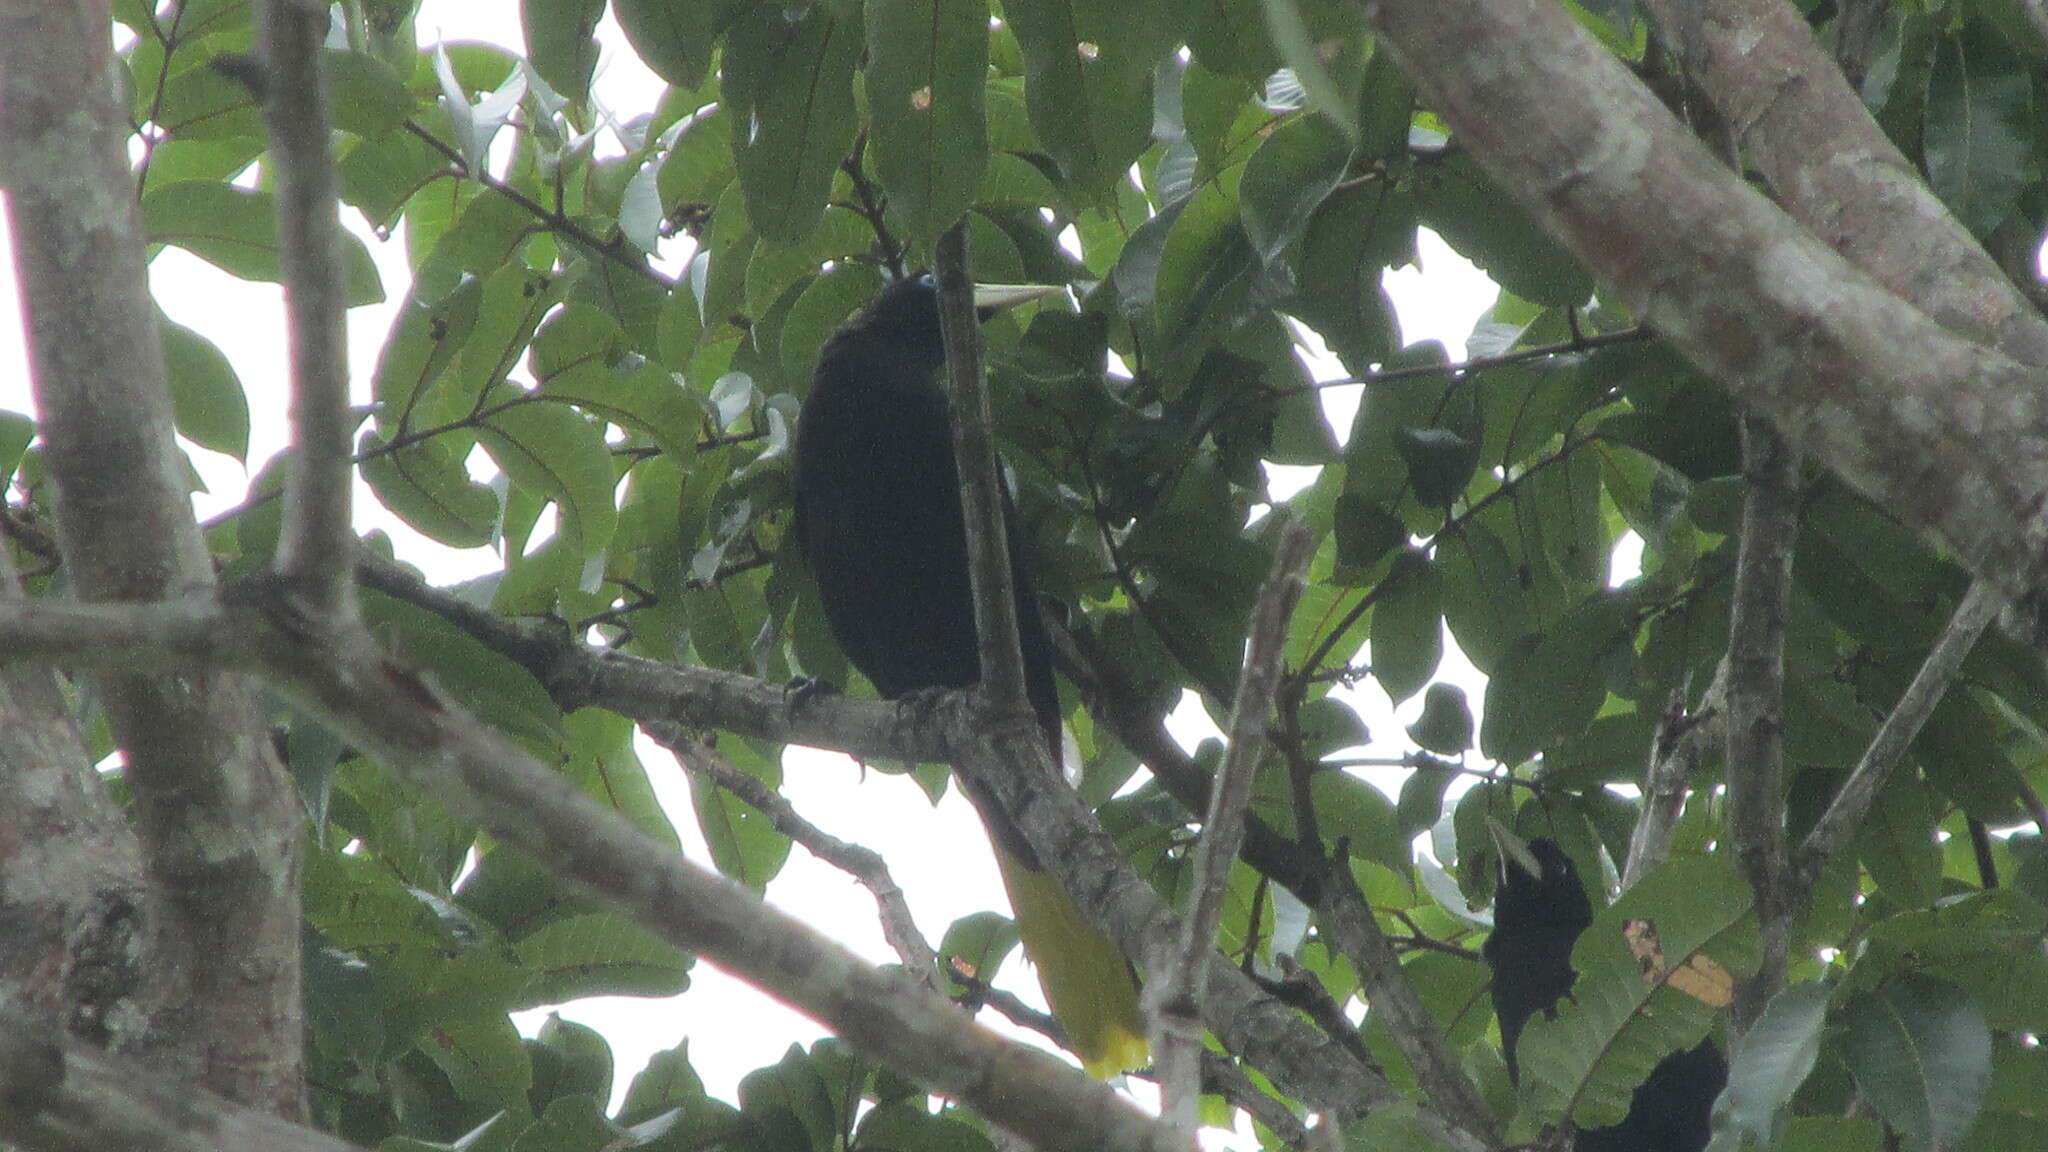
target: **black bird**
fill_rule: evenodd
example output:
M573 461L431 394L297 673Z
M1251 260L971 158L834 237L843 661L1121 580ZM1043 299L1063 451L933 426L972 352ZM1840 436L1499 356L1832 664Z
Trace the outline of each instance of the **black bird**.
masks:
M1502 877L1495 904L1495 928L1481 949L1493 972L1491 992L1511 1081L1519 1083L1517 1044L1528 1019L1568 995L1576 977L1569 960L1578 936L1593 922L1592 906L1572 860L1553 840L1542 837L1528 842L1526 862L1511 849L1503 851ZM1619 1125L1579 1131L1576 1141L1577 1152L1701 1152L1710 1141L1712 1105L1727 1081L1727 1063L1714 1042L1709 1038L1693 1048L1665 1057L1633 1094L1630 1110Z
M850 661L889 699L932 688L964 689L980 679L962 508L946 398L938 379L945 355L934 279L926 274L898 280L827 340L799 420L795 460L796 533L819 590L828 624ZM1025 952L1036 965L1051 1007L1091 1071L1105 1076L1144 1063L1143 1029L1128 965L1112 943L1090 927L992 799L965 789L994 839ZM1027 693L1058 762L1062 730L1050 652L1007 488L1002 497ZM981 315L1061 290L1037 286L977 286Z

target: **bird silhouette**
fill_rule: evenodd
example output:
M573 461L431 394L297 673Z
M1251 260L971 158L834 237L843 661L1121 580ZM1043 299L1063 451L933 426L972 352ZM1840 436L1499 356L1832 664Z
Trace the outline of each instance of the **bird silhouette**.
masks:
M927 274L897 280L826 341L800 414L795 455L796 534L817 586L828 625L848 658L887 699L933 688L962 689L979 681L978 650L962 508L946 398L937 378L946 358L934 279ZM1111 942L1088 923L993 799L963 779L963 788L991 834L1026 956L1034 962L1053 1013L1091 1072L1105 1076L1146 1063L1144 1033L1129 965ZM1051 654L1007 487L1002 502L1027 695L1058 762L1062 729ZM997 309L1060 290L1037 286L980 286L975 297L984 319Z
M1569 959L1576 940L1593 921L1592 905L1572 860L1555 841L1542 837L1527 842L1527 862L1511 851L1503 851L1501 883L1495 900L1495 926L1481 950L1493 973L1491 991L1510 1079L1519 1085L1518 1043L1528 1020L1538 1012L1547 1012L1572 989L1576 976ZM1579 1152L1701 1152L1710 1141L1712 1105L1727 1081L1727 1063L1715 1043L1709 1038L1693 1048L1669 1054L1634 1091L1628 1113L1618 1125L1578 1132L1575 1146Z

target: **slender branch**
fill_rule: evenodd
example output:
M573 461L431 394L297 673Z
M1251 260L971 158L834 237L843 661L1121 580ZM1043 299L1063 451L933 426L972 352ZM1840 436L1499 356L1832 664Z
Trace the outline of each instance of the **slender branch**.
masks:
M259 1110L236 1105L193 1082L165 1077L163 1068L107 1054L83 1043L57 1037L35 1020L9 1011L0 1020L0 1138L23 1152L96 1152L111 1148L151 1149L155 1152L358 1152L357 1146Z
M663 289L672 291L676 286L675 282L643 261L631 256L617 239L607 240L591 232L563 213L546 207L504 181L484 170L472 170L459 151L410 118L404 124L405 129L447 159L457 173L475 181L509 200L533 216L551 231L558 232L612 262Z
M800 815L786 798L760 780L731 766L721 755L674 724L652 723L642 725L652 738L675 754L684 767L732 793L766 817L774 828L820 860L853 876L874 897L883 934L907 969L922 985L934 991L943 991L932 948L917 927L909 905L881 856L868 848L830 836Z
M1356 886L1348 860L1333 860L1322 903L1317 909L1318 925L1328 941L1351 962L1363 984L1370 1010L1386 1020L1390 1032L1431 1102L1444 1115L1462 1117L1466 1126L1499 1148L1499 1135L1493 1129L1490 1110L1452 1052L1442 1031L1405 977L1399 957Z
M1787 902L1783 758L1784 648L1799 511L1798 454L1759 416L1745 415L1742 427L1746 494L1741 521L1728 642L1727 737L1728 825L1735 860L1755 892L1765 959L1758 973L1738 986L1733 1019L1738 1032L1747 1028L1784 982L1795 906Z
M340 186L333 159L319 47L330 23L326 7L297 0L266 0L259 8L259 45L265 81L260 87L273 167L277 178L279 236L290 359L294 456L276 565L314 612L352 617L354 605L350 558L354 545L351 517L351 423L348 411L348 361L345 326L346 298L335 208Z
M1463 377L1494 368L1521 364L1613 346L1647 341L1655 337L1649 329L1640 326L1610 333L1576 334L1569 340L1517 349L1493 355L1437 364L1417 365L1354 376L1317 381L1293 388L1276 390L1276 395L1297 391L1315 391L1349 385L1372 385L1439 376Z
M1665 713L1658 719L1643 783L1643 803L1631 835L1629 851L1621 875L1624 890L1666 859L1683 810L1690 783L1714 745L1726 743L1725 715L1728 665L1723 661L1696 711L1686 713L1683 690L1675 691Z
M1198 1127L1202 1069L1201 976L1213 951L1231 869L1239 853L1254 777L1268 741L1268 730L1285 654L1288 623L1304 589L1306 565L1314 550L1310 532L1298 523L1289 523L1282 531L1270 573L1254 607L1247 651L1233 707L1228 748L1216 777L1194 858L1191 905L1184 914L1178 947L1155 960L1145 999L1163 1095L1162 1118L1190 1134Z
M1866 750L1819 820L1802 841L1792 859L1792 874L1803 888L1809 889L1825 866L1859 826L1892 769L1903 760L1912 740L1940 701L1972 647L2004 605L2006 599L1987 581L1975 580L1899 700L1892 707Z
M947 390L951 403L953 446L959 478L979 652L979 691L992 707L1002 711L1029 714L1019 637L1015 590L1008 557L1000 471L991 430L992 418L982 367L980 332L969 271L965 221L942 233L935 247L934 264L947 357Z

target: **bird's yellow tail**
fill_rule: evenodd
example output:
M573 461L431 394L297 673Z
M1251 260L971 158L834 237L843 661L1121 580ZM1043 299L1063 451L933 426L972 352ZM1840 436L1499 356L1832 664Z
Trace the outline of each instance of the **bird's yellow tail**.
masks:
M1039 981L1052 1010L1092 1077L1106 1078L1150 1063L1144 1023L1130 966L1116 946L1088 922L1051 872L1033 870L997 846L996 857L1010 898L1022 946L1028 959L1037 967Z

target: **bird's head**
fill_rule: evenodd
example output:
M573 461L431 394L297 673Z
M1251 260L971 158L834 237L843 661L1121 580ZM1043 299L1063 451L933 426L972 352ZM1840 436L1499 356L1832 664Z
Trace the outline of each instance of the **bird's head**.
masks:
M1539 838L1524 843L1504 829L1495 829L1495 838L1501 847L1501 883L1496 895L1494 915L1497 929L1540 925L1569 926L1575 931L1582 929L1592 920L1591 902L1573 861L1553 839Z
M936 278L931 272L921 272L893 280L844 330L884 343L896 355L921 370L934 371L945 361ZM974 285L974 300L982 321L1015 305L1062 293L1065 287L1054 285Z

